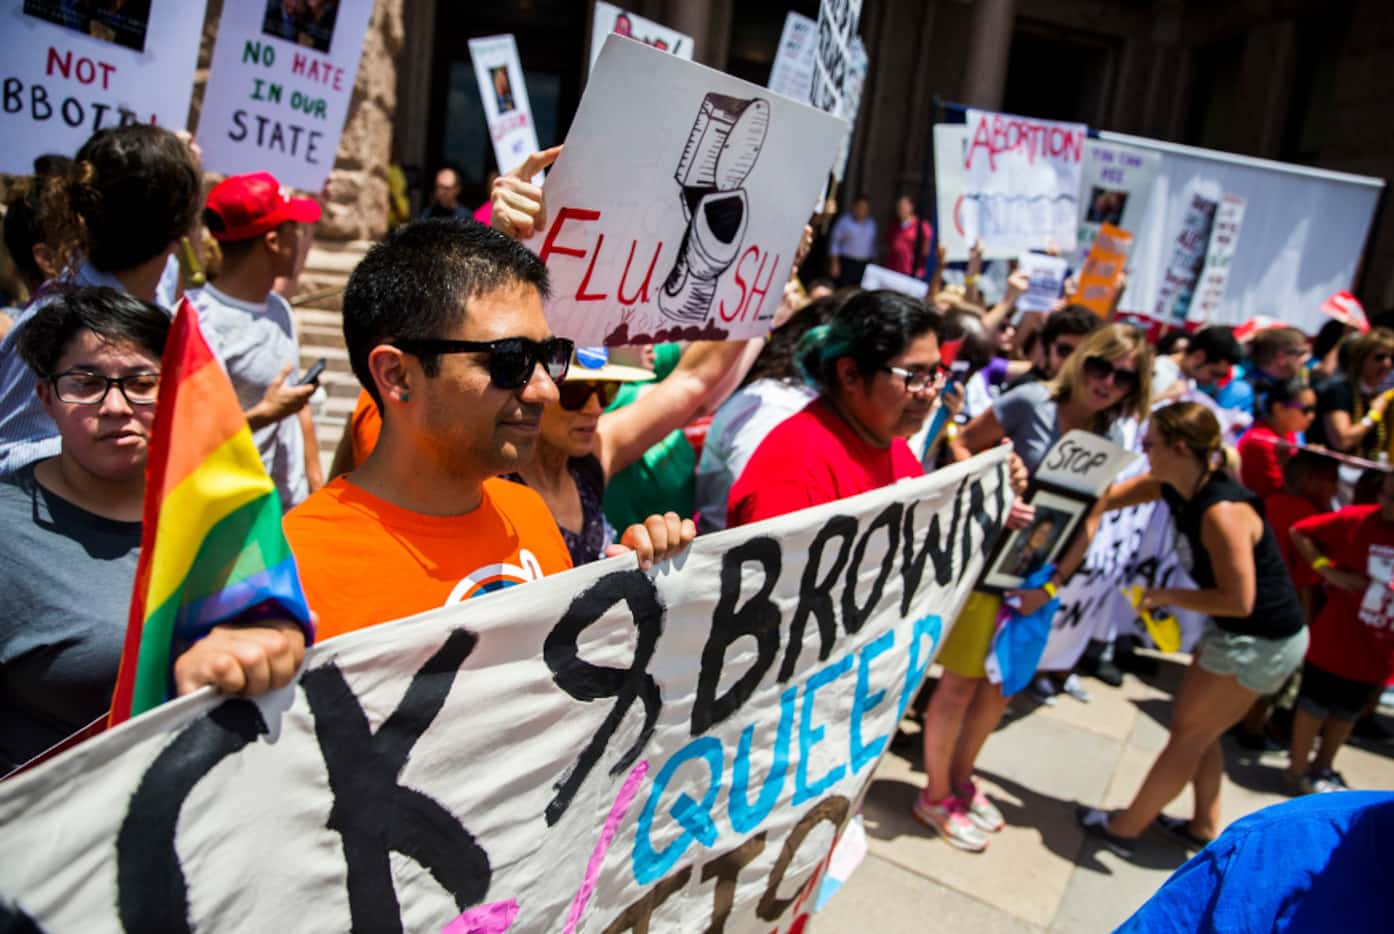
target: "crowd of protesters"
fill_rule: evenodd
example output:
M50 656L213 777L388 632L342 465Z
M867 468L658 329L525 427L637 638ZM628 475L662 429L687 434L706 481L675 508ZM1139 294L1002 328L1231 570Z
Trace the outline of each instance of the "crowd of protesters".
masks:
M1394 320L1323 328L1314 347L1299 329L1275 326L1244 337L1216 325L1150 342L1143 331L1070 303L1070 286L1050 312L1022 314L1023 274L1010 272L1001 296L984 295L980 246L956 286L911 198L899 199L890 236L881 238L864 197L839 219L815 218L767 339L642 350L579 347L552 332L543 313L548 271L525 243L545 213L544 191L529 180L557 155L543 152L495 182L480 223L457 203L458 175L442 170L433 206L374 246L350 276L343 302L344 346L363 391L326 483L315 439L314 380L303 378L291 297L321 210L314 198L291 197L266 173L230 177L205 190L195 149L167 130L136 125L100 131L71 158L46 158L10 201L3 238L26 287L0 351L0 507L12 517L0 553L0 582L9 603L0 630L0 773L20 765L103 714L114 683L138 549L145 466L170 315L185 295L233 385L286 512L284 525L321 640L465 599L496 586L486 572L504 566L521 582L620 554L646 568L688 546L697 534L760 521L916 477L1009 441L1012 485L1021 494L1054 443L1078 429L1142 451L1150 470L1107 491L1051 574L1005 597L1021 614L1040 610L1079 566L1102 511L1155 500L1166 503L1194 587L1145 591L1141 609L1184 608L1210 619L1177 693L1168 742L1126 810L1080 809L1084 830L1122 854L1153 824L1198 845L1218 834L1223 733L1237 727L1265 742L1287 708L1285 785L1295 795L1343 788L1335 757L1394 670L1394 481L1387 472ZM975 761L1008 704L984 667L1005 599L973 592L939 654L943 672L922 713L925 782L912 813L956 848L981 851L1006 822L975 780ZM262 619L224 625L180 655L173 679L181 694L206 685L251 695L287 684L303 656L305 635L291 623ZM862 268L884 254L897 271L932 282L928 300L857 288ZM1161 815L1188 784L1196 789L1189 821ZM1034 512L1019 498L1006 525L1028 528Z

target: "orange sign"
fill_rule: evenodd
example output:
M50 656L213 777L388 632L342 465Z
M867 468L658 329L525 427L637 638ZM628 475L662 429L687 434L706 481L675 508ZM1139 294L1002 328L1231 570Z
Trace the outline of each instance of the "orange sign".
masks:
M1123 270L1133 241L1133 234L1110 224L1102 224L1079 276L1078 286L1071 303L1084 305L1104 319L1110 317L1115 302L1119 276Z

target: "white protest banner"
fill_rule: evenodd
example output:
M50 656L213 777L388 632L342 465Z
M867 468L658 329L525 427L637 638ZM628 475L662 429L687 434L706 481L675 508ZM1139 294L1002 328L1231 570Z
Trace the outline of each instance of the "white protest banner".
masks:
M1018 257L1017 269L1027 273L1029 280L1028 290L1017 300L1017 309L1028 312L1047 312L1061 295L1068 267L1063 257L1027 252Z
M722 931L766 934L803 928L836 833L848 821L970 589L1011 502L1004 448L932 475L755 525L701 537L684 556L642 573L629 555L325 642L309 651L296 684L256 703L201 692L130 721L0 786L0 822L9 859L0 860L0 924L49 932L164 931Z
M968 109L966 127L967 147L964 155L965 191L961 208L962 236L969 243L981 238L993 251L1007 251L1007 255L1053 245L1063 254L1075 251L1083 151L1087 132L1086 125L1040 120L1000 113Z
M844 122L743 81L611 35L588 83L563 149L546 182L549 227L529 243L550 269L553 289L546 313L555 332L585 345L653 343L672 340L740 339L768 332L812 203L822 190Z
M818 37L811 88L810 102L820 110L843 117L849 124L839 144L832 171L840 183L845 166L852 127L859 104L867 66L867 56L857 34L863 0L821 0L818 19Z
M787 14L767 86L772 91L801 103L810 103L818 32L817 21L790 10Z
M334 164L355 81L373 0L341 0L332 3L296 4L293 14L281 3L224 3L197 135L205 169L230 175L268 170L284 185L312 192L320 192Z
M1138 459L1138 455L1107 439L1091 432L1076 429L1068 432L1057 441L1045 455L1033 477L1034 481L1049 483L1093 497L1098 497L1123 470Z
M1169 239L1171 250L1152 313L1154 318L1175 324L1184 323L1189 314L1191 302L1209 242L1212 226L1221 195L1217 188L1210 185L1198 185L1191 192L1187 208L1174 235Z
M882 267L875 264L867 263L859 286L865 290L888 289L922 300L928 296L928 283L923 280Z
M694 44L691 37L601 0L596 0L590 46L589 66L593 68L609 34L615 34L630 38L689 61L693 60Z
M98 129L135 122L152 123L177 131L186 127L205 9L205 0L152 0L137 4L79 4L64 0L3 0L0 4L0 147L0 172L32 175L34 158L47 153L73 154Z
M1197 281L1196 293L1187 319L1208 323L1219 310L1237 247L1245 208L1245 200L1233 194L1224 194L1217 208L1203 267Z
M1089 138L1085 143L1080 186L1080 205L1076 247L1072 265L1079 266L1084 262L1102 225L1108 224L1131 231L1143 224L1151 207L1151 200L1162 158L1158 153L1124 144Z
M506 174L521 165L526 158L540 149L514 36L510 34L468 40L468 45L493 146L498 171ZM542 184L543 174L539 172L533 179L534 184Z

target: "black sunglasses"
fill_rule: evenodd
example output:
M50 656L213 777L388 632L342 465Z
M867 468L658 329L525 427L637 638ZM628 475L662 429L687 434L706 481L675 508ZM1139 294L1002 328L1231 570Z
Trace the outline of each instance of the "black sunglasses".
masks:
M396 339L390 344L418 356L458 353L488 352L488 368L492 384L501 389L511 391L519 389L529 382L538 364L542 365L552 380L560 385L568 372L575 343L569 339L552 337L540 342L526 338L513 337L489 341L471 341L440 339Z
M1111 379L1115 386L1126 391L1130 391L1138 386L1138 373L1134 370L1115 367L1110 361L1100 356L1089 356L1084 360L1083 369L1086 375L1101 380Z
M565 381L559 385L560 406L567 411L578 411L586 405L592 394L597 395L602 408L608 408L614 401L618 394L620 383L610 380L589 380L582 379Z

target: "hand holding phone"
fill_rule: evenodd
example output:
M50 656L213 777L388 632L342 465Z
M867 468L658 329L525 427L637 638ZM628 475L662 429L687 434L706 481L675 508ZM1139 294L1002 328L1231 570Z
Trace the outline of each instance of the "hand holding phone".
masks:
M327 366L327 358L320 358L309 368L296 385L318 384L319 379L323 372Z

